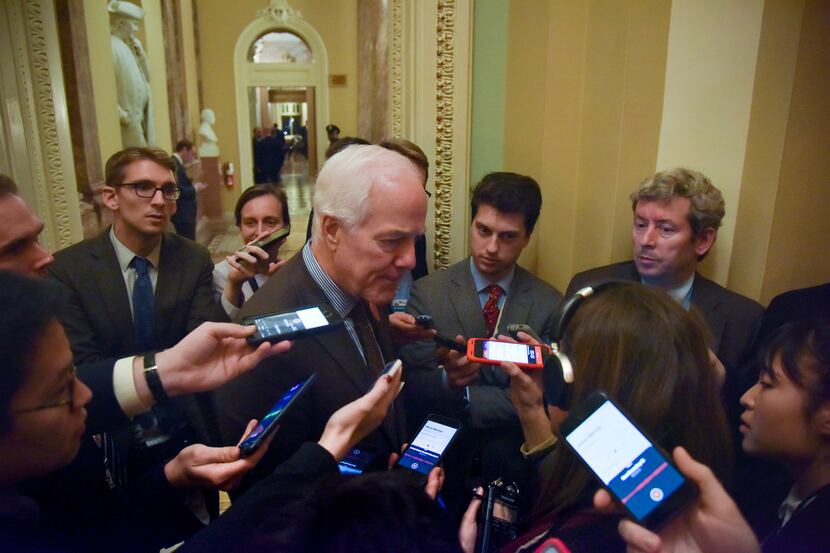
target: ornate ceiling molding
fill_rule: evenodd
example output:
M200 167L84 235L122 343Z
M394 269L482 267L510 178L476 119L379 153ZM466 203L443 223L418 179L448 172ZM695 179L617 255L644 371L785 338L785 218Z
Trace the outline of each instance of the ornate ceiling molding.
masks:
M284 24L291 18L302 19L303 17L300 11L290 7L288 4L287 0L271 0L269 6L258 11L256 16L261 18L272 19L274 23L278 25Z

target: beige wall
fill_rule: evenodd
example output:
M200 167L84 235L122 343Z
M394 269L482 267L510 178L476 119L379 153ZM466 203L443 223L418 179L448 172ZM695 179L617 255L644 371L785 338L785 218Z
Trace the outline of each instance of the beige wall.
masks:
M173 146L171 134L170 115L167 88L167 76L164 39L160 0L143 0L141 4L145 12L145 16L142 26L144 37L142 41L147 57L150 74L150 84L152 103L153 120L155 129L155 145L169 152Z
M830 235L830 105L827 98L830 87L830 4L821 0L807 0L804 12L787 129L781 164L781 169L761 297L766 301L782 291L830 281L830 257L826 238Z
M576 271L630 258L631 207L627 196L643 178L658 170L682 164L705 172L723 192L728 211L712 256L700 267L704 275L763 303L784 290L830 281L830 260L823 238L830 233L830 189L826 177L830 170L830 4L817 0L688 0L658 1L564 0L547 2L510 2L507 98L505 112L505 168L538 177L546 200L535 238L539 247L524 257L535 260L536 274L563 289Z
M669 10L665 2L561 1L542 3L512 2L510 32L533 34L520 40L526 50L511 49L508 64L520 64L519 69L508 66L508 74L513 76L508 84L507 132L505 166L518 172L537 173L544 196L543 215L537 227L537 274L563 291L574 272L630 255L629 234L631 216L627 196L633 186L655 167L662 103ZM534 88L518 92L513 89L527 85ZM520 114L529 105L538 111Z
M215 110L217 122L214 127L219 139L222 162L232 161L239 168L236 117L236 103L233 78L234 73L233 54L236 41L243 29L256 18L257 12L268 4L262 0L236 0L231 10L226 3L214 0L193 0L198 10L201 72L205 106ZM342 135L356 134L357 130L357 0L292 0L289 6L300 11L303 17L320 35L327 47L329 74L346 74L347 87L330 88L330 119L340 127ZM232 190L223 192L223 200L226 210L231 210L240 191L238 185Z
M193 0L181 0L178 2L181 16L184 58L188 112L189 121L193 137L197 138L197 131L200 124L200 111L198 85L198 70L196 52L196 42Z

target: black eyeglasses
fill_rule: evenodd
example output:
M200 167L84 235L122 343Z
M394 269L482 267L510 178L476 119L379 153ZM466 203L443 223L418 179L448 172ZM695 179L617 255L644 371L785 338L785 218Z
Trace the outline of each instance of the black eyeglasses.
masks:
M154 197L157 191L161 191L163 198L169 201L175 201L180 197L181 189L174 183L167 183L159 187L152 182L148 181L140 181L131 183L122 183L122 186L129 186L133 188L137 196L141 198L150 199Z
M12 415L27 413L69 405L71 411L74 407L75 385L77 379L77 368L73 365L69 370L70 378L64 390L68 393L68 397L65 398L56 402L25 408L15 410L11 412Z

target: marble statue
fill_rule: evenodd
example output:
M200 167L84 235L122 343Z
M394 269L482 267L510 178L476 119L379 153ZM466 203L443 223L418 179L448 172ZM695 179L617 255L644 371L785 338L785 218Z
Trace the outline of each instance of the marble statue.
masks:
M215 114L212 109L206 108L201 111L201 124L199 128L200 143L199 152L199 157L219 157L219 152L218 139L212 127L216 122Z
M135 35L144 16L144 10L131 2L113 0L108 7L111 16L111 41L116 80L118 112L120 122L123 147L153 145L155 141L155 132L153 122L149 71L145 52L140 41Z

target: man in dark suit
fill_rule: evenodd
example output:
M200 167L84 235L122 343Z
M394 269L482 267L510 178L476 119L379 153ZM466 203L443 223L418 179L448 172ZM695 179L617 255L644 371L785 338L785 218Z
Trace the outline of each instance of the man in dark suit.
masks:
M759 326L764 310L760 304L725 288L697 273L697 265L708 253L714 244L725 210L722 195L702 173L682 168L660 172L644 180L631 196L634 215L632 236L634 260L589 270L573 276L566 292L566 297L590 284L606 280L629 280L664 289L685 307L695 306L705 319L713 340L711 348L725 367L728 377L743 360Z
M143 367L150 368L155 364L152 352L171 347L197 326L210 319L215 309L212 290L212 262L206 249L189 240L165 231L176 206L179 190L174 177L174 160L162 150L154 148L128 148L113 155L106 164L102 201L113 213L113 226L98 236L78 243L57 253L49 272L50 277L64 285L68 293L68 301L61 318L72 348L75 363L79 365L109 358L144 355ZM218 439L215 433L212 409L208 395L184 396L167 401L151 386L159 403L153 410L104 438L104 443L112 445L118 454L108 456L115 482L126 485L180 451L189 442L215 443ZM198 528L197 520L184 511L178 520L170 519L171 534L185 534ZM201 517L214 512L215 494L210 496Z
M192 141L183 139L176 144L172 158L175 164L175 178L181 194L176 202L176 210L170 219L179 235L192 240L196 240L197 204L197 193L206 186L203 182L192 183L185 168L194 162L196 155L196 149Z
M538 184L530 177L504 172L487 174L473 191L471 202L472 220L470 231L471 256L442 271L435 272L415 282L408 304L408 310L412 315L429 314L438 333L449 338L485 338L507 333L508 323L526 323L544 337L552 330L553 318L562 296L559 291L516 264L519 256L528 243L541 210L542 198ZM473 446L466 448L472 457L473 449L481 450L481 471L485 478L492 479L515 472L524 464L519 452L522 441L521 427L510 398L510 379L499 366L471 364L464 355L442 349L439 357L434 340L424 340L402 347L401 355L406 364L411 386L407 400L412 425L432 411L464 419L474 432Z
M260 469L271 470L275 464L291 455L304 440L316 438L333 412L366 392L387 361L395 358L387 321L376 306L385 306L393 297L399 278L414 266L414 239L424 231L427 202L420 170L403 155L375 146L348 146L326 162L317 179L314 198L315 222L312 240L246 302L237 318L287 311L303 306L327 303L345 320L343 325L332 331L298 340L286 355L265 361L249 373L222 388L215 395L221 431L225 444L234 441L248 419L261 417L286 389L315 371L318 377L314 385L287 414ZM378 430L366 438L362 446L376 453L376 466L384 467L391 452L397 452L406 435L403 403L398 399Z

